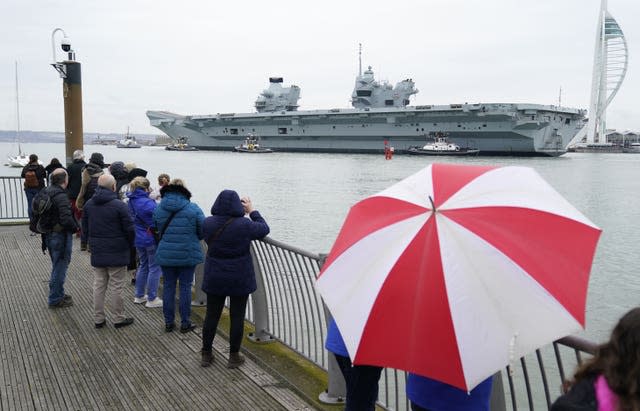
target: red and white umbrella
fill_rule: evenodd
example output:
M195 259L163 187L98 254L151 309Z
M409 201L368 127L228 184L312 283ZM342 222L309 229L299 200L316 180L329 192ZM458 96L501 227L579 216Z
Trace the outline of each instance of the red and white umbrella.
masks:
M433 164L376 195L364 199L351 208L317 281L316 286L336 321L354 363L382 366L406 370L468 390L511 362L555 340L584 328L586 295L590 270L600 230L562 197L530 167L499 167Z

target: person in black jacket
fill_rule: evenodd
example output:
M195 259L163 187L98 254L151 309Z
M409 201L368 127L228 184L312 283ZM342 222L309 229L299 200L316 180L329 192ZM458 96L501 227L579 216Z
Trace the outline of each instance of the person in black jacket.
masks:
M48 304L50 308L61 308L73 305L71 296L64 293L64 284L68 267L71 259L72 245L72 235L78 228L78 224L72 213L70 203L65 190L68 184L68 174L62 167L53 171L51 175L51 185L46 188L52 202L52 208L51 231L43 235L46 246L49 252L52 263L52 270L50 275Z
M82 178L82 171L86 165L84 158L84 154L82 150L75 150L73 153L73 162L68 166L67 170L69 178L69 183L67 189L68 194L74 215L79 222L82 216L81 212L76 205L76 201L80 190Z
M599 346L594 356L579 367L572 381L568 382L569 389L567 393L559 397L551 406L550 411L593 411L604 410L627 411L640 411L640 307L636 307L627 312L619 321L612 332L609 341Z
M57 158L52 158L50 162L45 168L47 179L49 179L51 175L54 170L60 168L64 168L64 167Z
M33 214L31 206L34 197L41 189L45 187L46 171L44 167L39 163L37 154L31 154L29 157L29 163L22 169L21 176L25 180L24 185L24 189L27 200L28 215L30 222L30 226L33 226Z
M94 299L94 320L96 328L102 328L106 324L104 307L107 288L110 288L110 296L109 307L113 316L112 320L116 328L124 327L133 323L133 318L125 317L123 295L127 265L130 257L130 246L135 239L134 224L126 204L119 199L115 190L117 181L111 174L103 174L98 179L98 186L90 200L83 206L82 231L86 233L91 251L91 263L94 273L93 295Z

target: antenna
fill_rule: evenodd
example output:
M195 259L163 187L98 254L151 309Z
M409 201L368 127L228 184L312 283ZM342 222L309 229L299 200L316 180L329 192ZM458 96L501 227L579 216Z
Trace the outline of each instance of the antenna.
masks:
M359 76L363 75L362 74L362 65L361 61L362 49L362 45L363 44L359 43Z
M559 91L558 103L558 107L561 107L562 90L562 89L561 85Z

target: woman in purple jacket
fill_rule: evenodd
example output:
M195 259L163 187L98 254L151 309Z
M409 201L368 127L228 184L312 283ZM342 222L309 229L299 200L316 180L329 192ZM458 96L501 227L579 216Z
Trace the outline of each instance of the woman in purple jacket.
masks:
M207 242L208 248L205 264L202 290L207 293L207 308L203 328L201 365L206 368L213 361L212 345L226 297L230 296L230 353L226 368L236 368L244 362L244 357L239 353L244 331L244 315L249 294L255 291L257 287L250 249L251 241L265 237L269 232L269 227L258 211L254 210L251 200L245 197L241 200L237 193L231 190L223 190L218 196L211 209L212 216L206 218L203 225L204 240ZM243 218L246 213L250 218Z

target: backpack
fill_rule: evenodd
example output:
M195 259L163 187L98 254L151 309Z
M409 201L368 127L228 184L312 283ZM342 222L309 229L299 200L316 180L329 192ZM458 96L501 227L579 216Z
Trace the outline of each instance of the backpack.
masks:
M40 233L50 233L55 225L55 207L53 207L53 200L47 189L41 189L34 197L31 205L33 214L33 218L30 224L30 229L35 232Z
M98 178L97 176L95 177L91 177L91 178L86 188L84 195L84 204L86 204L91 198L94 194L98 185Z
M25 188L37 188L39 187L39 183L37 175L35 169L31 168L30 168L26 171L25 176L25 180L24 184Z

